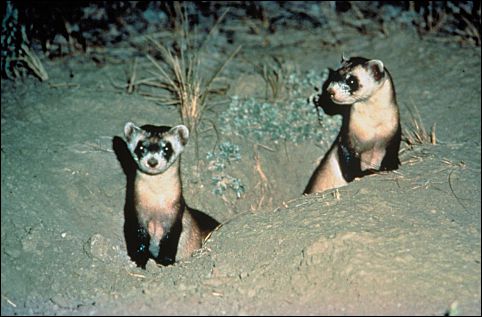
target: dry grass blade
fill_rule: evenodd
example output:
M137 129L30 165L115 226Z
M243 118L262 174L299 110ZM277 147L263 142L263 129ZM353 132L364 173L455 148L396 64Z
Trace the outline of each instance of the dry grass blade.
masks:
M423 121L416 105L412 101L413 107L407 106L407 108L411 116L411 120L408 127L407 125L403 131L404 139L408 145L425 144L436 144L435 123L432 127L430 134L426 131Z
M453 173L456 170L452 169L454 170L451 170L448 176L448 181L450 189L453 195L456 199L459 204L467 211L467 210L466 206L462 203L462 199L456 195L455 191L452 184L451 177Z
M6 302L15 308L18 306L12 301L4 295L2 293L2 298L5 299Z
M134 91L136 86L135 81L136 83L137 67L137 58L135 58L131 69L131 75L128 81L127 88L127 93L130 94Z
M283 60L275 56L272 56L273 62L264 62L257 65L254 65L256 70L263 78L266 84L266 100L274 100L278 99L282 95L286 81L289 71L285 66ZM268 87L271 91L271 98L268 97Z
M177 49L172 49L165 46L160 43L152 37L146 37L157 52L161 59L157 59L153 55L147 54L147 57L154 66L154 71L148 71L154 76L146 80L137 81L137 84L142 84L147 86L160 88L166 90L171 94L171 98L166 98L151 93L146 97L156 100L178 106L182 121L189 129L197 142L197 129L207 105L207 98L215 90L211 90L211 86L215 80L224 69L229 62L234 58L241 48L241 46L237 47L212 73L206 75L202 67L201 50L217 26L227 13L227 11L219 18L201 45L194 47L189 36L189 27L186 13L181 4L175 2L175 7L177 22L177 30L182 34L176 39ZM196 141L196 154L198 147Z
M466 37L470 38L471 37L475 39L475 44L478 46L480 46L481 42L480 33L480 28L479 28L476 26L468 19L463 16L462 17L463 21L467 24L467 27L465 33ZM479 19L480 17L480 11L479 13Z
M159 82L157 84L158 87L166 89L175 95L176 103L179 107L182 119L191 131L195 131L200 117L200 112L199 103L203 92L201 88L202 81L198 73L198 60L197 56L187 56L183 54L179 57L173 54L171 50L158 43L154 39L149 38L156 48L160 53L165 65L164 67L151 55L146 56L156 68ZM149 85L153 86L156 82L149 81Z
M241 45L236 48L220 66L215 70L210 78L207 82L206 87L207 92L209 92L212 83L216 78L223 70L225 67L238 53L241 49L242 47ZM205 94L202 99L203 103L202 103L204 106L205 97L206 99L207 94Z
M202 43L199 48L199 50L202 50L204 46L208 41L212 35L215 29L217 29L217 27L224 18L229 11L229 8L225 10L218 19L215 24L211 29L205 39Z
M167 87L176 88L177 86L171 79L171 78L163 68L152 56L148 54L147 57L154 65L157 69L159 71L158 78L159 80L160 78L161 82L165 81L167 82L167 86L165 83L164 86ZM159 75L160 73L160 77Z
M20 57L19 56L16 60L24 62L33 73L37 76L43 81L45 81L49 78L47 73L40 60L36 55L27 45L23 44L20 46L23 53Z

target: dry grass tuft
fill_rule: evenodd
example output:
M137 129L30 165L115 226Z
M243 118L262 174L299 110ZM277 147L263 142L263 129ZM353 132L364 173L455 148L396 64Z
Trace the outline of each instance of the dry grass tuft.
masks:
M419 144L431 144L435 145L437 142L435 131L436 123L434 123L429 134L426 130L424 124L417 107L412 101L413 106L407 106L411 117L409 124L403 130L403 139L407 144L411 146Z
M169 96L156 96L155 99L163 104L174 105L178 107L184 124L187 126L193 135L197 135L197 129L207 106L207 99L209 95L215 91L211 87L213 82L227 65L239 51L241 47L237 47L215 70L209 74L202 67L201 51L216 27L225 15L227 11L220 17L203 42L196 48L189 33L189 24L187 20L186 12L180 4L176 2L175 6L178 29L180 33L176 40L177 51L173 48L169 48L149 36L148 39L160 57L160 61L148 53L147 57L156 69L149 71L153 77L144 80L140 82L142 84L163 89L169 92Z
M268 178L261 165L261 160L259 155L258 146L260 145L254 144L254 156L255 164L254 168L255 172L259 175L259 180L255 186L255 188L257 193L256 202L250 205L250 209L254 212L261 209L264 206L271 208L273 204L273 199L270 194L272 189ZM266 202L266 197L269 197Z
M291 70L288 69L283 59L272 55L272 60L268 61L264 61L255 65L254 66L256 71L261 75L264 80L266 84L266 100L275 101L282 97L285 91L285 85L288 79Z
M14 64L18 63L23 66L30 71L42 81L48 80L48 74L44 67L42 63L33 50L26 44L22 42L19 52L19 56L12 58L6 57L6 64ZM10 77L14 78L21 77L20 72L18 66L12 67L13 76Z

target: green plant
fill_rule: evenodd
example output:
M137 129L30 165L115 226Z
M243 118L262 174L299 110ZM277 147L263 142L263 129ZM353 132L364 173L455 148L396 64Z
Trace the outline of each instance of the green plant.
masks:
M208 169L211 174L212 185L214 186L213 193L217 195L223 196L228 189L234 192L237 198L240 198L245 191L245 186L241 180L226 173L226 168L232 164L241 160L241 156L239 146L236 145L229 142L224 142L219 144L216 151L208 152L206 159L208 160Z
M328 136L336 134L338 130L339 119L329 117L318 111L306 97L306 91L322 84L323 74L319 75L312 71L301 77L294 73L287 76L284 85L287 95L286 99L270 102L261 102L253 98L242 99L236 96L232 97L229 107L220 117L221 131L227 134L250 138L258 142L268 142L277 144L282 141L288 141L296 144L310 139L314 139L320 142Z

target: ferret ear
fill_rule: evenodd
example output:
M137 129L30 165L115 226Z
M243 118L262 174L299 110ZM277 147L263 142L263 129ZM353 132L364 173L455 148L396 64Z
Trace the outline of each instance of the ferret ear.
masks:
M373 76L376 81L380 81L384 76L384 65L382 61L378 60L370 60L368 63L369 70L372 72Z
M141 133L141 129L131 122L127 122L124 127L124 134L126 138L129 142L139 133Z
M189 139L189 130L186 126L182 125L179 125L174 127L168 132L171 134L172 134L177 137L182 145L185 146L187 143Z

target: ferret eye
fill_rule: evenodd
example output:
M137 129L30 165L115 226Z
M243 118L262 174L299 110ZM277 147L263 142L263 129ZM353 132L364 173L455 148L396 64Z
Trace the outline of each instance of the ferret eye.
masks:
M346 83L350 88L350 89L352 92L357 90L358 88L359 87L357 78L351 75L349 75L346 79Z
M165 158L168 159L171 157L173 150L171 144L172 143L167 143L162 147L162 151Z
M140 159L144 156L145 152L145 148L142 144L138 144L134 151L135 155Z

